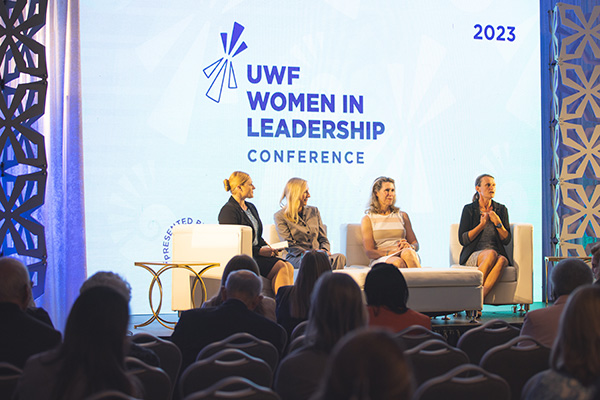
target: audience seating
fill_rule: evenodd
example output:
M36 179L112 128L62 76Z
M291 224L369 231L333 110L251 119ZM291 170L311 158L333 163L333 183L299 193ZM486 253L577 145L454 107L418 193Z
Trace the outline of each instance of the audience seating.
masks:
M408 307L423 313L431 313L448 314L458 311L466 310L468 311L481 310L483 305L482 290L483 274L476 269L456 269L445 266L441 268L433 268L427 267L415 269L401 269L407 283L410 292ZM369 270L368 266L370 262L364 251L361 228L360 224L349 224L341 226L341 247L347 258L347 267L342 270L336 270L335 272L346 273L353 277L361 289L364 288L364 281Z
M233 225L203 224L192 224L188 225L178 225L173 228L172 243L172 263L219 263L220 266L207 270L202 276L207 292L207 298L214 296L220 288L221 277L226 264L233 256L243 254L252 255L252 230L249 226ZM194 274L183 269L172 269L172 301L171 308L175 311L187 310L192 308L192 289L195 278ZM197 308L201 305L201 290L198 288L195 299ZM200 266L192 268L198 272L205 267Z
M146 400L166 400L171 399L171 382L167 373L160 368L153 367L146 364L138 359L131 357L126 357L125 362L126 367L129 374L135 376L141 383L144 390L144 394L143 398Z
M22 374L22 370L16 366L6 362L0 362L0 399L11 399L13 393L16 388L19 379Z
M108 390L106 391L99 392L85 398L84 400L138 400L138 398L133 397L121 392L114 390Z
M305 336L301 335L292 340L287 349L287 354L289 354L296 350L304 346Z
M446 340L443 336L428 329L420 325L413 325L395 334L395 336L403 346L405 349L409 349L429 340L434 339L446 342Z
M507 252L513 263L514 264L506 267L495 286L484 299L484 304L496 305L517 304L522 305L526 311L529 310L529 306L533 301L533 227L531 224L517 223L511 223L511 229L512 239L509 245L506 246ZM452 224L450 230L450 264L453 269L474 269L474 267L459 266L459 258L462 247L459 242L458 237L459 224Z
M222 350L208 358L199 360L190 365L182 374L179 385L180 393L182 398L189 394L207 389L216 382L227 377L236 376L245 378L260 386L271 387L273 378L273 372L266 362L258 358L249 355L243 351L238 349L229 348Z
M307 326L308 326L308 321L302 321L304 322L299 323L293 330L290 336L290 342L291 342L296 338L305 334Z
M143 347L150 349L155 352L159 358L161 367L169 376L171 383L171 393L173 393L174 389L180 370L182 362L182 354L178 347L174 343L159 338L147 333L138 333L132 336L132 341Z
M483 356L480 362L481 367L490 372L498 375L505 379L510 387L513 400L516 400L520 398L523 387L530 378L537 373L550 368L549 361L551 349L544 346L534 339L528 336L518 336L504 344L489 349Z
M413 397L414 400L433 400L446 399L451 400L462 399L510 400L510 389L506 381L500 377L485 370L476 365L470 364L466 364L457 367L445 374L441 376L428 380L418 387Z
M465 352L469 357L471 363L478 364L486 351L493 347L506 343L520 334L520 330L504 321L499 319L494 319L476 328L471 329L462 334L458 341L457 347Z
M184 400L217 400L221 399L238 400L280 400L280 398L275 392L268 388L256 384L244 378L238 377L230 377L219 381L206 390L194 393L184 398Z
M224 340L212 343L201 350L197 356L196 361L205 359L222 350L229 348L235 348L243 351L252 356L265 361L272 371L276 371L280 356L278 350L268 341L261 340L246 332L240 332L232 335L224 339Z
M406 354L410 360L417 385L420 385L429 379L443 375L458 366L469 363L469 357L461 350L456 348L441 340L435 339L430 339L410 349L406 350Z

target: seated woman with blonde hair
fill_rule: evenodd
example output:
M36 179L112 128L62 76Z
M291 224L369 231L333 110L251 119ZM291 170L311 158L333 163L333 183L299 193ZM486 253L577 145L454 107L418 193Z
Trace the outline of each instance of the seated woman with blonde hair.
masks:
M332 269L343 269L346 263L346 257L341 253L330 254L330 244L326 236L325 229L318 208L306 205L310 196L307 180L299 178L291 178L287 183L280 201L282 205L282 209L275 213L274 218L277 232L281 240L287 241L289 245L286 258L295 268L299 268L302 256L306 250L324 250L331 260Z
M421 267L417 253L419 245L407 213L395 206L396 197L394 179L387 177L379 177L374 181L367 211L361 222L361 231L366 254L371 260L370 266L383 262L394 265L398 268L417 268Z
M254 259L257 263L260 271L260 275L270 279L273 292L276 296L279 287L293 284L293 266L289 263L282 259L277 257L278 252L270 247L262 237L263 226L256 208L252 203L245 201L253 197L254 186L252 180L248 174L240 171L234 171L229 178L224 180L225 190L231 192L231 196L228 201L221 209L218 218L219 224L245 225L252 228L253 235L252 250Z

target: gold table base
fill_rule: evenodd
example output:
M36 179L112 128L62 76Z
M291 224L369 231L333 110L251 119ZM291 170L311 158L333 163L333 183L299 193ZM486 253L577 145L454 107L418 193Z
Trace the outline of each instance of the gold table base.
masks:
M151 262L135 262L134 265L145 269L152 274L153 277L149 289L148 297L152 315L148 320L140 324L134 325L135 328L146 326L156 320L162 325L167 328L173 330L177 322L168 321L159 316L162 307L163 293L162 283L159 276L164 272L171 269L184 269L194 274L196 278L193 285L191 294L192 305L195 309L195 291L199 282L202 289L202 298L204 302L207 296L206 287L201 277L203 273L212 268L220 266L220 263L173 263ZM155 310L152 298L153 289L155 284L158 284L159 292L160 295L157 309ZM196 272L191 266L205 266L200 272ZM156 271L153 269L157 266L162 266Z

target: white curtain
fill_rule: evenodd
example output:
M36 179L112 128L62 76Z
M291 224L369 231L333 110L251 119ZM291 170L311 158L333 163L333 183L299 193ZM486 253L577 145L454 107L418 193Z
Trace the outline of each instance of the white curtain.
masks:
M48 4L47 22L40 39L46 47L48 74L48 92L45 114L41 122L40 131L44 135L48 161L48 177L45 203L42 207L40 219L45 228L48 259L44 294L37 300L38 306L42 306L50 313L56 328L62 330L71 307L77 297L80 287L86 276L86 259L83 184L83 158L80 73L79 12L79 0L50 0Z

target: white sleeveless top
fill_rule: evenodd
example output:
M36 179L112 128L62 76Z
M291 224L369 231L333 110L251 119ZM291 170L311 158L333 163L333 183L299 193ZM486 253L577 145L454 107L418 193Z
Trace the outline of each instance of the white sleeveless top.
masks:
M377 248L396 245L399 240L406 238L406 233L402 216L400 212L396 212L386 215L367 213L371 221L374 240Z

